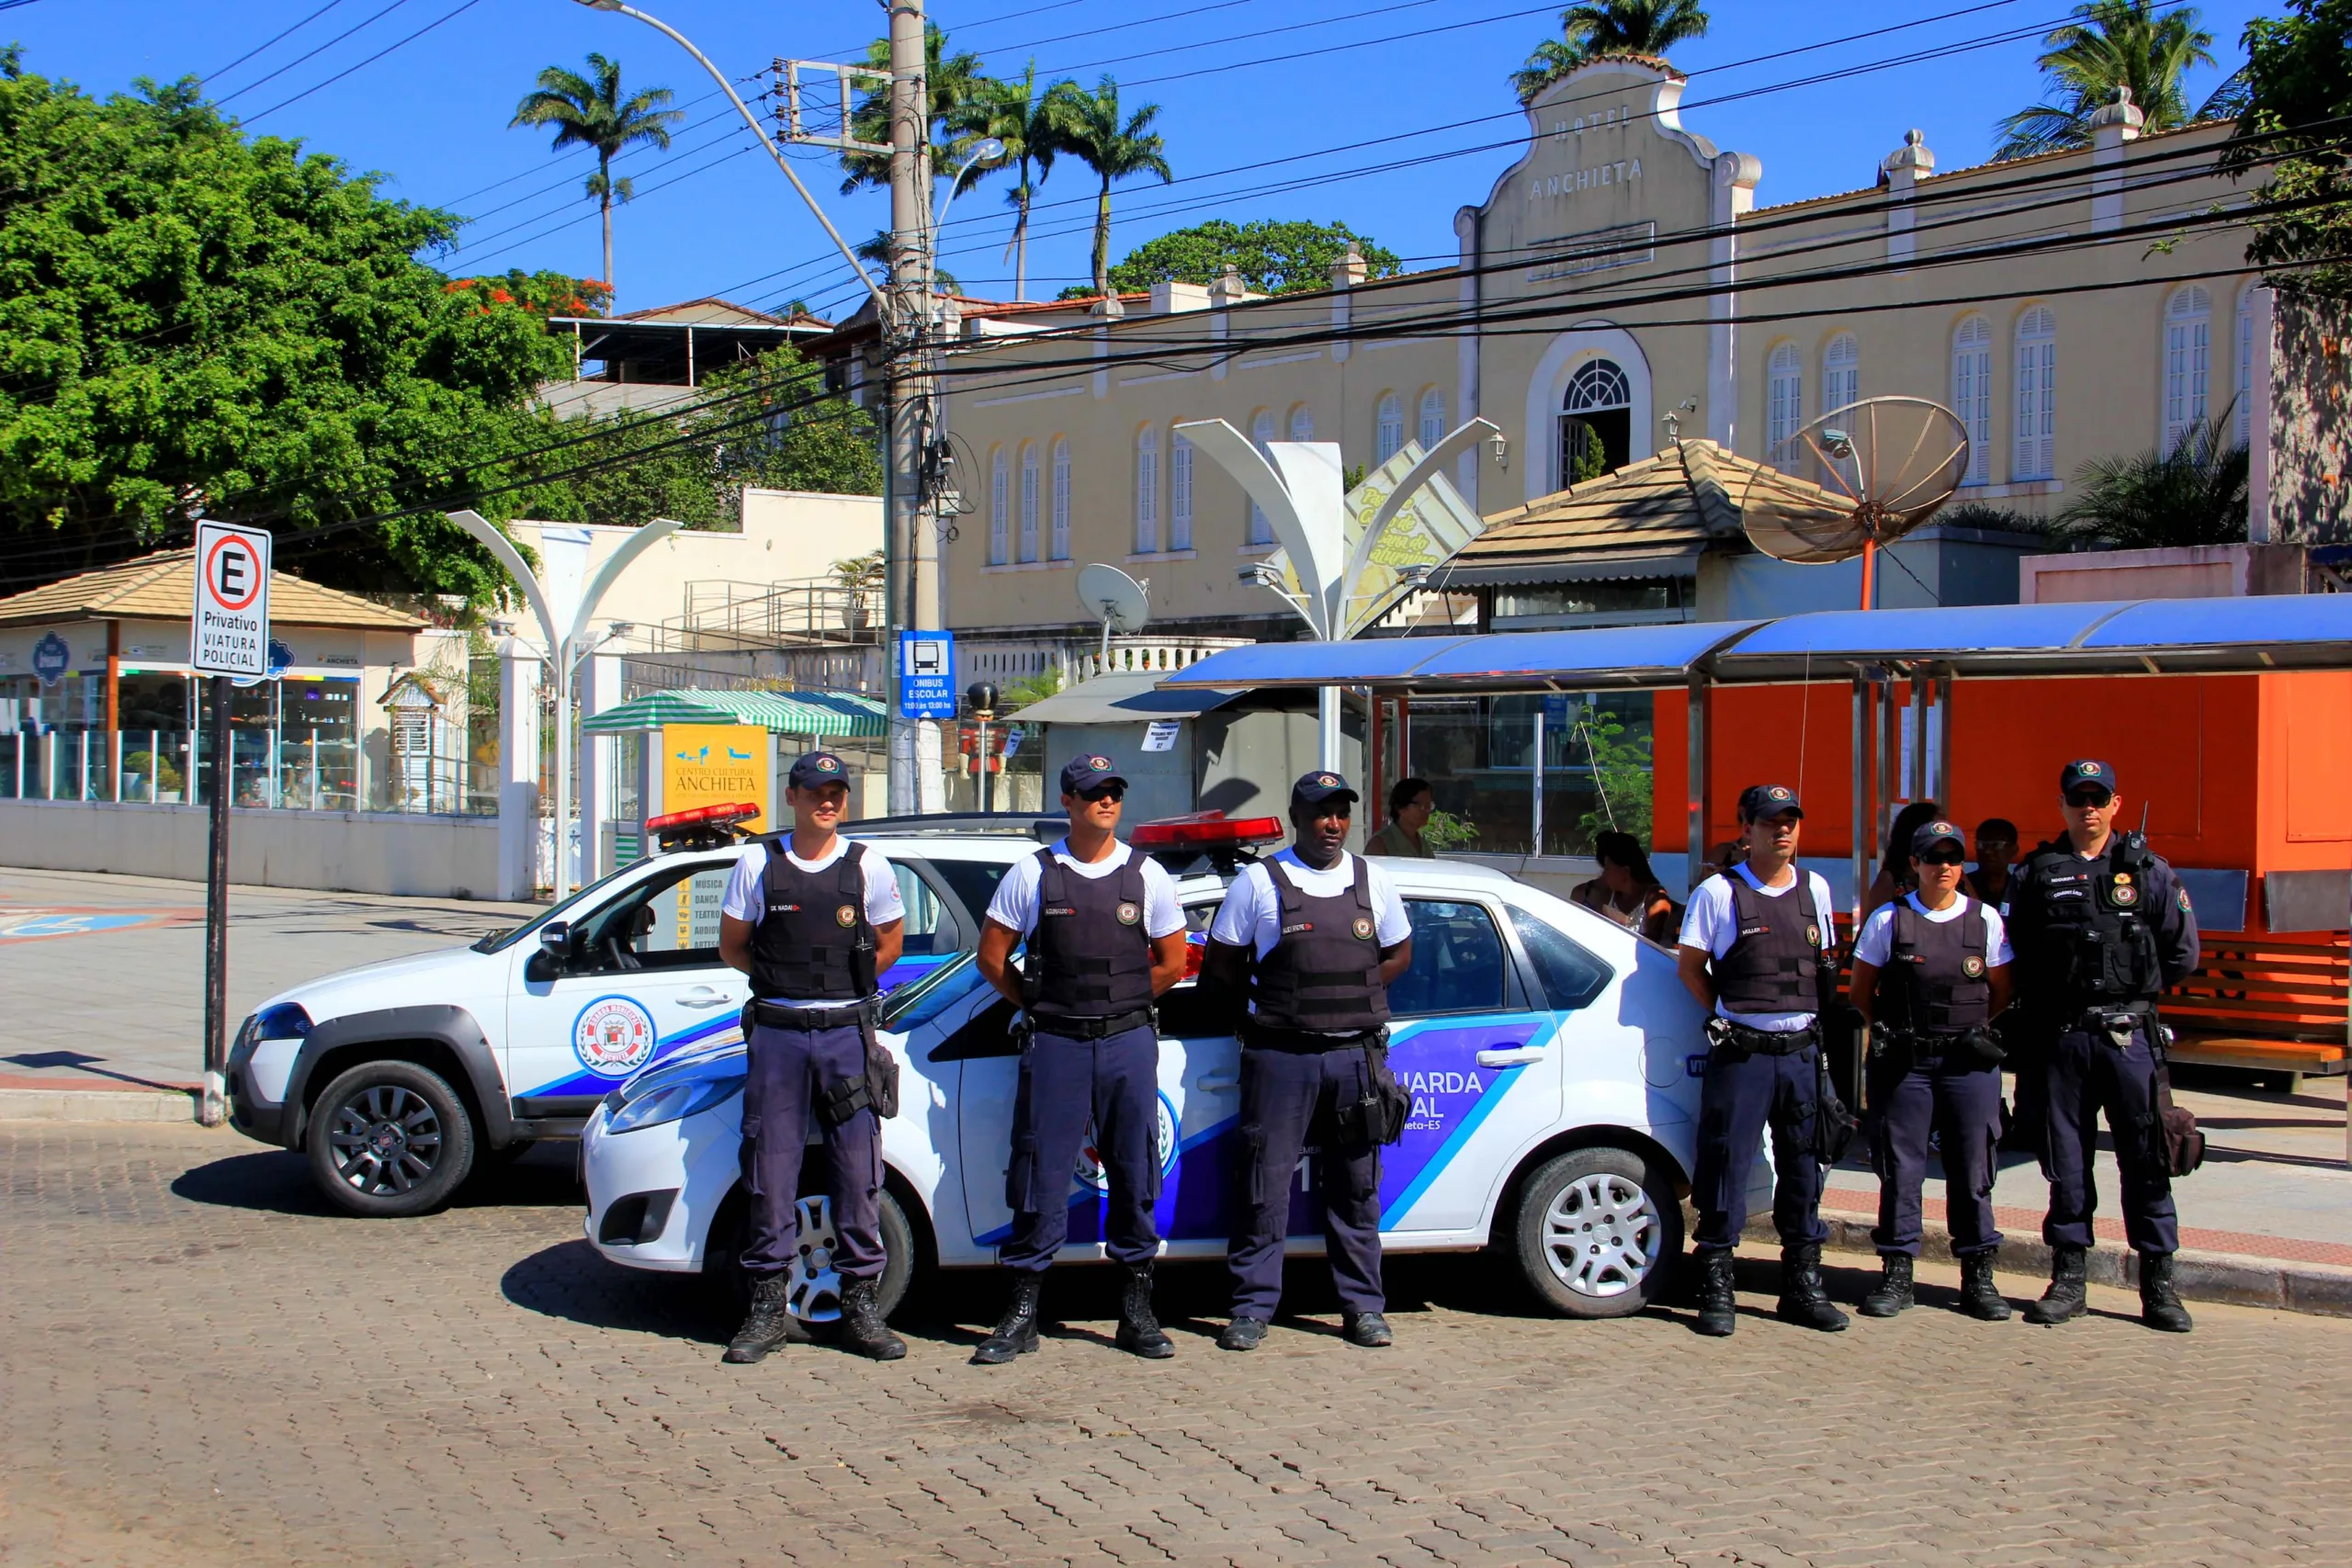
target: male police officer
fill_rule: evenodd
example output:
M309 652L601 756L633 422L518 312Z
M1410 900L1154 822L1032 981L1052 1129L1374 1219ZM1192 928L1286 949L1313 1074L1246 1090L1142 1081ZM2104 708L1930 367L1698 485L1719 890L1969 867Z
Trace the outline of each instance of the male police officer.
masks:
M1871 1072L1874 1154L1882 1186L1879 1224L1872 1235L1883 1260L1883 1283L1860 1303L1863 1316L1892 1317L1913 1304L1913 1271L1922 1238L1921 1196L1932 1127L1940 1131L1953 1252L1962 1265L1962 1310L1984 1321L2005 1321L2011 1314L1993 1279L2000 1239L1991 1201L2001 1117L2000 1048L1988 1026L2009 1002L2011 950L1996 908L1960 892L1965 847L1960 828L1939 819L1918 828L1908 849L1915 890L1871 913L1855 942L1850 993L1853 1005L1872 1030Z
M847 771L838 755L819 751L800 757L789 770L786 800L795 815L792 830L745 849L722 897L719 942L723 960L752 976L741 1142L743 1172L750 1197L750 1236L740 1262L752 1280L752 1308L723 1358L729 1363L753 1363L782 1344L787 1336L786 1271L797 1250L797 1203L803 1148L812 1109L829 1148L836 1267L842 1279L841 1342L846 1348L877 1359L898 1359L906 1348L880 1319L876 1292L885 1260L877 1227L882 1170L877 1114L868 1089L866 1055L878 978L901 954L904 908L893 870L881 853L836 833L848 802Z
M1349 1342L1368 1348L1392 1344L1381 1280L1379 1181L1381 1140L1364 1114L1385 1072L1386 987L1410 964L1410 923L1403 904L1379 863L1344 852L1355 793L1338 773L1317 771L1297 780L1290 801L1295 847L1242 869L1215 918L1201 984L1236 995L1247 985L1249 1015L1242 1028L1239 1225L1227 1248L1236 1284L1235 1315L1217 1341L1222 1348L1245 1352L1260 1346L1280 1301L1285 1235L1296 1167L1310 1141L1320 1149L1313 1166L1323 1201L1328 1250Z
M1836 995L1836 973L1828 958L1834 908L1826 881L1794 865L1803 810L1795 790L1778 784L1749 786L1739 799L1747 858L1692 890L1680 935L1679 969L1685 986L1717 1016L1708 1026L1712 1044L1702 1087L1693 1198L1702 1214L1693 1240L1702 1279L1698 1331L1720 1337L1735 1331L1733 1251L1745 1225L1747 1183L1768 1120L1772 1127L1777 1181L1773 1217L1783 1246L1779 1315L1788 1322L1829 1332L1845 1329L1849 1320L1828 1301L1820 1278L1820 1254L1828 1231L1817 1213L1823 1170L1816 1155L1821 1010Z
M2092 1168L2099 1111L2105 1110L2120 1167L2127 1237L2139 1254L2143 1322L2163 1331L2188 1332L2193 1325L2172 1282L2177 1224L2155 1099L2160 1061L2155 998L2197 968L2200 943L2191 905L2167 862L2151 852L2139 834L2113 829L2120 801L2114 770L2100 760L2068 762L2060 778L2066 832L2028 856L2011 893L2009 928L2016 949L2022 1026L2044 1055L2043 1168L2052 1190L2043 1236L2053 1251L2052 1284L2025 1313L2030 1322L2057 1325L2086 1312L2086 1262L2097 1199Z
M1163 1170L1159 1145L1158 1043L1151 1001L1183 977L1186 960L1184 921L1169 873L1115 839L1126 783L1107 755L1081 754L1061 772L1061 800L1070 824L1065 839L1011 867L993 897L976 958L984 977L1028 1013L1030 1038L1020 1066L1006 1190L1016 1218L1000 1259L1015 1273L1012 1299L1002 1318L971 1358L976 1364L1001 1364L1038 1348L1038 1304L1043 1275L1068 1235L1069 1187L1090 1116L1110 1190L1105 1251L1126 1273L1116 1344L1140 1356L1159 1359L1174 1353L1152 1310L1153 1265L1159 1244L1153 1215ZM1014 942L1029 938L1025 976L1008 964Z

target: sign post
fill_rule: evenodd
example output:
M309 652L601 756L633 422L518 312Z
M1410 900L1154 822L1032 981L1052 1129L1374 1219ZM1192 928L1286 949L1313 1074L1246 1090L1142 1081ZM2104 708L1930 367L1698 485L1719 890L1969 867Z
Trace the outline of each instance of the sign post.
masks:
M190 663L196 672L209 675L208 720L213 749L208 863L203 1087L198 1119L209 1127L224 1122L227 1049L227 889L234 746L231 725L232 680L266 678L269 672L268 592L272 537L267 532L200 519L197 527ZM198 784L197 758L191 757L189 784Z

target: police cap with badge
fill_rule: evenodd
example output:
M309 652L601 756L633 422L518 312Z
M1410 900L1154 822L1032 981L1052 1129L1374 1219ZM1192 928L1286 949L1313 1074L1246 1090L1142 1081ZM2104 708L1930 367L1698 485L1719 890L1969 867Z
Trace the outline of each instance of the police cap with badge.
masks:
M849 781L846 765L838 755L828 751L816 751L805 754L795 761L787 774L788 788L819 789L837 784L846 788Z

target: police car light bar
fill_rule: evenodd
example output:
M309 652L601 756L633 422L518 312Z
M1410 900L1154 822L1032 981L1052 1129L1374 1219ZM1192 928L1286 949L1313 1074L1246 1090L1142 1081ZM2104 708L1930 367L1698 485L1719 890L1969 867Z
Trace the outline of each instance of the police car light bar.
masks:
M1145 823L1134 829L1130 841L1135 850L1152 852L1178 850L1231 851L1253 844L1278 841L1285 835L1282 821L1273 816L1227 819L1221 810L1213 810Z
M720 803L660 815L646 821L645 831L666 848L705 849L726 846L743 831L739 825L761 813L758 803Z

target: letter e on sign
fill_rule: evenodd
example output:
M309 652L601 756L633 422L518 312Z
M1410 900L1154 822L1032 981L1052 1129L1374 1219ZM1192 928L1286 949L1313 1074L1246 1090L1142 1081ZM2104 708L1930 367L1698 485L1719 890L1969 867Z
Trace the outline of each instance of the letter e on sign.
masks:
M199 672L263 678L268 674L268 594L272 538L268 532L199 519L197 533L190 663Z

